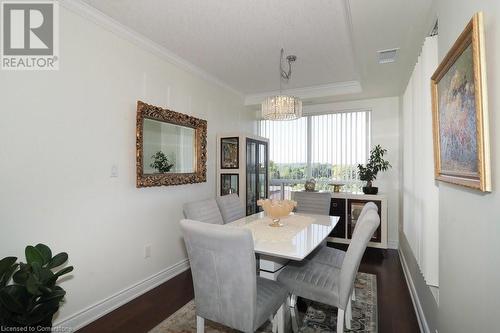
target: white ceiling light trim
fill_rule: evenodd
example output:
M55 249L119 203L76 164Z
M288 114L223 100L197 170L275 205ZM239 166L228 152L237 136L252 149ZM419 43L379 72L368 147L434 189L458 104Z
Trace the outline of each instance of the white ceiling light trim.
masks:
M359 81L347 81L337 83L313 86L300 88L288 89L282 91L283 94L295 96L303 100L306 99L326 97L360 93L363 91ZM250 94L245 96L245 106L250 106L260 104L266 97L279 94L279 90L255 94Z
M131 29L92 6L80 0L60 0L60 4L65 8L91 21L122 38L127 40L165 60L209 82L214 83L225 89L243 97L243 93L235 89L225 82L195 65L178 56L166 48L137 32Z

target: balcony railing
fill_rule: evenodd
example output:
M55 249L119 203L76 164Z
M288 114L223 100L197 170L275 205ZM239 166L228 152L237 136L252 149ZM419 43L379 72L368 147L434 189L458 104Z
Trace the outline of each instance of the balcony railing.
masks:
M304 179L299 180L291 179L270 179L269 197L270 199L277 200L291 199L291 191L297 191L304 190L306 180ZM359 192L363 185L361 181L357 180L352 180L350 181L343 181L344 184L343 191L350 192ZM333 180L316 180L316 190L330 190L330 184L336 181Z

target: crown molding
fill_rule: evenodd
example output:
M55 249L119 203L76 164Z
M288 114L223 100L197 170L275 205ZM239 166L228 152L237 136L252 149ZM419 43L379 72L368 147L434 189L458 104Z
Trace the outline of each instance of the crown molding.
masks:
M218 78L212 75L193 64L178 56L166 48L124 25L116 20L88 4L80 0L59 0L61 6L89 20L103 28L115 34L120 37L125 39L178 67L211 83L213 83L243 98L243 94Z
M302 99L307 99L350 94L361 93L362 89L361 85L359 81L348 81L329 84L283 90L282 93L288 95L292 95ZM245 97L245 106L248 106L260 104L266 97L280 94L279 90L255 94L250 94Z

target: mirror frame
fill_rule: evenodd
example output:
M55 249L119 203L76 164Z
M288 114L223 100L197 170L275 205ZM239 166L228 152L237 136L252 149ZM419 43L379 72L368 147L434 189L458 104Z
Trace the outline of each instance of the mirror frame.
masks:
M184 114L147 104L141 101L137 101L136 132L136 184L137 188L145 187L166 186L188 184L206 182L207 141L207 121ZM143 163L144 159L143 154L143 129L144 119L150 119L181 126L193 128L195 131L195 153L196 157L195 172L189 173L144 174Z

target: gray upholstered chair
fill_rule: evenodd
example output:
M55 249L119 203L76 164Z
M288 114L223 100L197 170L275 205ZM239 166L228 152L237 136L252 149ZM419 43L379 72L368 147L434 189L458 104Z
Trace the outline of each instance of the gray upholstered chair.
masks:
M329 215L331 198L331 192L313 192L301 191L299 192L294 192L294 199L297 203L296 212L299 213L312 214L325 215Z
M331 200L331 192L309 192L303 191L301 192L294 192L294 199L297 203L296 213L305 213L323 215L329 215ZM328 260L341 265L345 252L343 251L327 247L326 240L306 258L309 260L317 260L314 258L318 258L322 261Z
M219 197L216 198L217 203L223 219L224 223L229 223L237 220L241 218L245 217L245 208L241 202L237 194L231 194Z
M214 224L224 224L222 216L216 201L215 199L208 199L204 200L183 204L183 208L184 216L188 219L209 223Z
M208 319L244 332L254 332L274 314L278 312L283 316L283 309L287 296L287 290L281 283L257 277L255 267L254 244L251 231L247 229L228 226L213 225L190 220L181 220L181 226L190 262L193 279L197 320L197 333L204 332L204 319ZM283 321L278 320L278 331L283 331Z
M350 309L351 295L359 265L368 243L380 223L380 219L377 213L372 210L368 210L364 216L351 241L340 269L333 266L311 261L290 264L278 275L278 280L287 286L292 296L290 302L292 313L295 313L295 303L294 298L298 296L302 297L333 306L338 307L337 324L337 333L343 333L344 327L344 318L346 321L346 326L349 330L352 316Z
M297 202L297 206L295 210L298 213L310 214L325 215L329 215L331 199L331 192L313 192L301 191L299 192L294 192L293 199ZM319 249L325 247L327 244L326 240L320 245ZM318 250L314 251L317 252Z
M340 250L335 248L327 247L322 247L307 257L307 259L324 264L331 265L335 267L340 268L343 262L345 255L345 251ZM363 219L365 214L370 210L373 210L378 213L378 209L377 205L372 202L369 202L364 205L362 210L358 218L358 222L355 226L353 231L353 235L356 233L357 227Z

